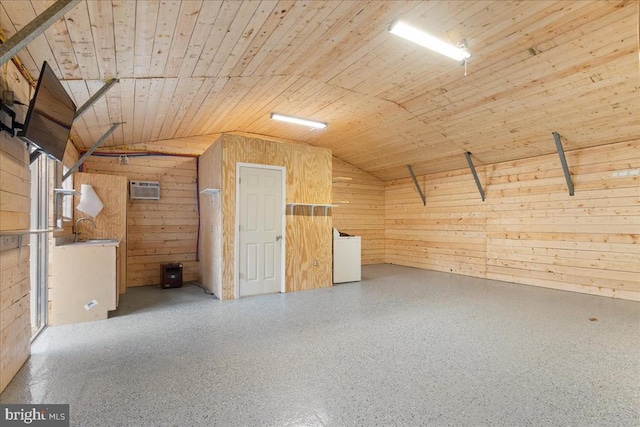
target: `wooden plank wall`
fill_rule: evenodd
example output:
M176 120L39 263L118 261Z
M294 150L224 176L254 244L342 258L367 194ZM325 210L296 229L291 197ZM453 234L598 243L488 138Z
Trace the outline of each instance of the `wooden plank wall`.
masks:
M126 177L101 174L85 173L74 173L74 188L80 192L83 184L91 185L103 204L103 209L94 219L96 228L86 221L81 222L76 231L81 232L80 239L103 238L114 239L120 241L117 251L117 258L118 272L117 276L118 294L126 293L127 265L127 190L128 181ZM80 218L91 216L82 212L75 208L80 202L82 196L74 196L74 223Z
M332 189L332 198L333 204L339 204L332 211L333 227L343 232L362 237L362 265L383 263L385 258L384 243L385 188L383 181L333 156L332 165L333 184Z
M222 205L221 192L213 195L200 193L200 260L199 264L200 282L204 287L215 294L218 298L222 300L222 241L223 237L222 222ZM200 191L207 189L222 189L222 141L218 140L208 149L202 155L199 159L199 185Z
M117 158L109 157L90 156L84 165L83 172L125 176L129 180L159 181L161 190L160 201L136 200L127 200L127 287L159 284L161 280L161 264L183 262L183 281L198 281L198 265L196 258L198 219L196 189L197 165L196 158L168 156L145 156L139 157L129 156L129 164L120 164Z
M22 240L22 248L18 247L19 241L18 236L0 236L0 391L1 393L30 355L30 339L31 335L30 318L30 240L27 234ZM16 138L12 138L5 132L0 132L0 231L30 228L30 175L28 151L24 142ZM16 99L26 104L29 103L31 87L10 60L3 68L4 78L0 79L0 88L14 90ZM17 121L23 122L27 110L16 105L13 109L17 112Z
M0 236L0 392L4 389L30 355L30 267L29 235L25 235L22 240L22 248L19 247L19 238L15 236ZM0 231L30 228L30 173L28 152L24 143L8 136L5 132L0 132Z
M640 167L640 140L568 152L567 159L575 187L575 196L570 198L557 154L477 168L487 195L487 202L482 202L469 172L462 170L418 177L426 191L427 207L423 206L410 178L387 182L385 196L386 262L537 286L636 300L640 300L640 188L638 175L634 175Z
M575 188L575 195L570 198L557 154L494 165L487 167L487 195L491 210L487 220L487 278L627 299L640 300L640 180L639 175L613 176L623 171L640 171L640 140L631 142L586 149L567 153L567 160Z
M328 149L256 139L244 136L227 134L222 136L222 225L223 229L222 254L222 299L235 299L235 198L236 162L282 166L286 167L286 202L331 204L331 153ZM320 214L321 209L316 210L316 216L312 220L309 210L297 207L294 215L286 215L286 229L285 280L287 292L331 286L331 236L332 220L330 215L325 217ZM318 266L313 266L313 260L318 260Z
M425 207L411 178L385 182L385 260L389 263L480 277L485 275L485 244L486 240L485 223L486 202L483 203L469 170L459 170L450 172L419 176L418 180L426 197L427 203Z

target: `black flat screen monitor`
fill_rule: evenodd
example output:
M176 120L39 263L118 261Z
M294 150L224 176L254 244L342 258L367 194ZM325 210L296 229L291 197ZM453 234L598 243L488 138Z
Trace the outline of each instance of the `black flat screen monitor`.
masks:
M56 159L62 161L77 107L45 60L42 67L35 94L31 100L23 128L17 135L27 141L36 145L42 151Z

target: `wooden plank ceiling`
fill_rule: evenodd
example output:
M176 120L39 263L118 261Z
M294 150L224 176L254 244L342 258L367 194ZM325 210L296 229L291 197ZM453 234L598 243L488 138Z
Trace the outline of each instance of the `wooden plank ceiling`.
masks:
M83 1L18 54L30 74L37 78L42 61L49 61L79 106L101 87L105 79L117 77L121 81L74 124L73 139L80 151L90 146L115 122L125 122L106 142L107 148L141 149L200 154L221 132L243 132L331 148L335 156L385 180L409 176L405 164L412 164L417 175L466 167L465 151L472 152L477 165L512 160L556 152L551 132L560 132L566 151L638 138L640 102L637 1L235 1ZM455 62L390 34L386 28L398 18L454 43L465 37L472 55L466 70ZM32 0L0 2L0 25L9 37L47 8L53 2ZM271 111L327 121L328 129L319 131L269 120Z

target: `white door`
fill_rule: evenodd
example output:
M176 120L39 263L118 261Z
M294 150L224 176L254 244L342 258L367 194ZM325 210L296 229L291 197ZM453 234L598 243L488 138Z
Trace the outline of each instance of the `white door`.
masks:
M281 264L282 258L283 232L282 227L284 211L283 206L283 170L246 166L239 166L239 202L238 206L239 224L239 296L281 292L282 269Z

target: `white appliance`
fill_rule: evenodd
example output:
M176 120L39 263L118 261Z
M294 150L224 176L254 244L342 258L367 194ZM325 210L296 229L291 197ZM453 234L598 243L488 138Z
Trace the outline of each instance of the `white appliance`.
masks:
M155 181L130 181L130 199L155 200L160 200L160 189L159 182Z
M333 283L340 283L357 281L361 280L361 236L335 236L334 232L333 245Z

